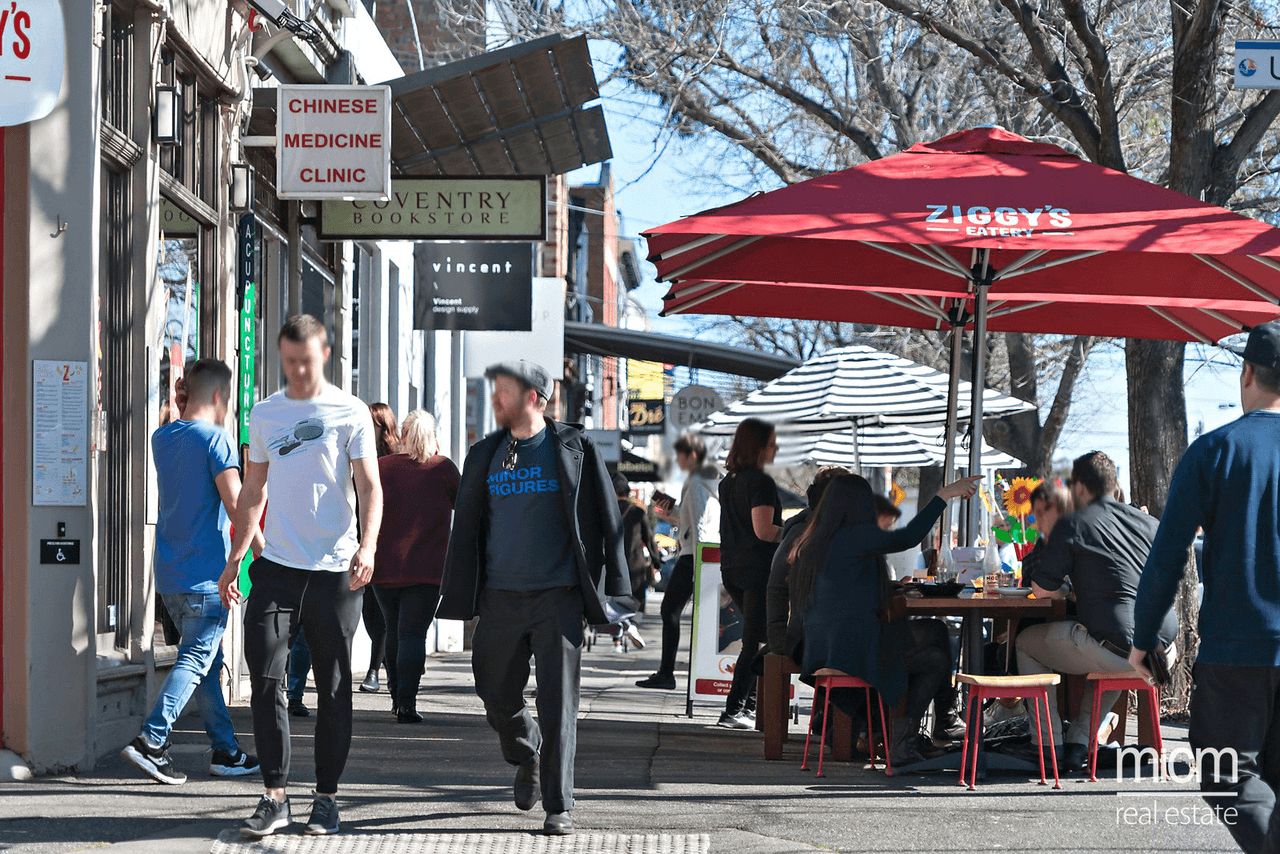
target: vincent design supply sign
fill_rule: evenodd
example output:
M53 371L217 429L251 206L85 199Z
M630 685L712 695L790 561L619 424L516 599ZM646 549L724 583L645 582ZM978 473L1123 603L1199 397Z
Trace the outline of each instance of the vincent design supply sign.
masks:
M546 234L545 177L536 176L505 178L393 178L389 199L382 201L327 201L322 205L318 232L321 239L383 239L526 240L543 241Z
M278 89L277 152L277 196L284 199L330 199L387 200L390 189L390 88L385 86L281 85Z
M532 246L527 243L420 243L415 246L415 329L487 331L532 331Z
M47 116L56 105L63 79L65 47L65 28L60 3L55 0L8 0L0 8L0 127L27 123Z

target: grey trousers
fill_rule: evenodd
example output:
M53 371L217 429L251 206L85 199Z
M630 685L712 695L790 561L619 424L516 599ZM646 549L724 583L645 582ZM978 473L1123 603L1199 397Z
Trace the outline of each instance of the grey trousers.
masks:
M1074 620L1063 620L1034 625L1021 631L1015 640L1019 674L1055 672L1069 674L1086 674L1092 672L1127 672L1133 670L1128 660L1109 651L1090 635L1084 625ZM1090 740L1090 721L1095 683L1089 682L1081 701L1080 712L1065 733L1065 742L1088 746ZM1063 745L1064 735L1056 703L1050 702L1050 713L1054 745ZM1104 717L1121 695L1118 691L1103 692L1100 702L1101 713ZM1171 644L1166 653L1167 664L1171 669L1176 658L1176 648Z
M521 592L485 589L480 596L478 620L472 642L472 667L477 693L485 705L487 721L499 736L503 758L511 765L519 765L535 756L541 756L541 784L544 809L550 814L572 809L583 628L583 597L578 587L559 587L539 591ZM537 720L531 714L522 695L529 679L531 657L536 662Z

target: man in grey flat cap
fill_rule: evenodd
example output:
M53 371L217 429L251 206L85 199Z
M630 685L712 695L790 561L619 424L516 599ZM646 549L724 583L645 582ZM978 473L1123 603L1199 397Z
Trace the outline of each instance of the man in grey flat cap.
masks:
M573 781L584 616L591 624L606 624L603 597L630 593L630 582L622 545L620 516L601 454L578 428L545 417L546 403L554 392L554 381L542 366L523 360L492 365L484 373L493 383L491 401L498 429L469 448L461 476L437 617L464 620L479 616L473 639L472 673L490 725L498 733L504 759L516 768L513 799L520 810L531 810L541 797L546 814L544 832L558 836L572 833ZM523 698L532 659L536 661L538 719L534 720Z
M1200 645L1194 669L1188 738L1198 757L1204 750L1220 751L1215 761L1209 753L1197 766L1202 795L1243 851L1280 851L1280 811L1275 810L1280 769L1280 321L1254 326L1243 351L1240 391L1243 416L1198 438L1187 450L1174 472L1164 512L1137 589L1130 664L1145 673L1146 653L1156 647L1157 626L1174 601L1197 527L1204 527L1203 570L1204 597L1199 616Z

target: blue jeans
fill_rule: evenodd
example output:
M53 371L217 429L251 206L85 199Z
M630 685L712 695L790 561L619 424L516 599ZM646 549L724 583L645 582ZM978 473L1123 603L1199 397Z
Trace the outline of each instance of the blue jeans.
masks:
M161 687L154 708L144 723L141 734L152 744L162 745L168 742L172 726L190 700L194 698L213 749L235 754L239 747L223 697L219 679L223 658L221 643L229 613L221 603L218 593L163 594L162 598L181 635L177 659Z

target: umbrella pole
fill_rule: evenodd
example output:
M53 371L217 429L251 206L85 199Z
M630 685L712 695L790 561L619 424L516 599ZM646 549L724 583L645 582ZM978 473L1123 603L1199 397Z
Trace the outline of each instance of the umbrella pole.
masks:
M971 385L971 414L969 475L982 474L981 457L983 441L983 409L987 353L987 305L988 291L993 279L993 271L990 266L989 250L983 249L980 254L978 274L975 278L975 307L973 353L973 375ZM976 539L981 520L981 502L976 494L969 502L969 529L967 533L969 540Z
M956 458L956 440L958 413L959 374L962 352L963 325L952 325L950 334L951 342L950 365L946 420L943 483L950 483L954 478ZM940 523L938 544L941 545L943 537L950 538L951 522L951 505L949 501Z

